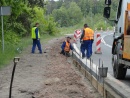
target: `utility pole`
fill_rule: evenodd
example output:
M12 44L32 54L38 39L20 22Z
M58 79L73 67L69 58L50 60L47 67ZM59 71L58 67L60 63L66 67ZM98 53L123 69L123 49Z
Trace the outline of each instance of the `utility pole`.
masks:
M3 23L3 15L2 6L1 9L1 20L2 28L1 26L2 30L2 50L4 53L4 36Z
M0 12L1 20L2 28L1 26L2 32L2 50L4 53L4 25L3 22L4 24L3 20L3 16L8 15L12 14L11 13L11 7L9 6L0 6Z

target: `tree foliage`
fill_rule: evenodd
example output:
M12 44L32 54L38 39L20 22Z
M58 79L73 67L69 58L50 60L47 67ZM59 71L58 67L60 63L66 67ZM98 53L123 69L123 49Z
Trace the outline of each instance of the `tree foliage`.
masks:
M61 27L66 26L72 26L79 23L83 18L84 16L86 21L82 21L85 23L86 22L90 24L90 26L91 26L95 27L98 23L99 25L98 20L102 20L103 21L102 25L104 23L103 14L104 4L104 0L60 0L56 2L57 1L51 0L7 0L0 0L0 6L11 6L12 11L10 16L4 16L4 29L5 37L8 37L4 39L6 42L10 42L10 38L9 37L13 38L12 41L12 42L16 43L15 37L16 39L18 38L19 39L20 37L29 36L31 31L30 31L32 26L36 23L34 22L39 22L40 24L40 29L41 33L47 32L45 33L53 34L58 32L57 27L58 26L60 25ZM118 2L118 0L112 0L111 10L111 14L112 18L114 18L116 13L115 13L117 8ZM0 44L1 42L1 33L0 34ZM0 21L0 25L1 27L1 22ZM112 23L107 22L110 24ZM95 23L93 22L96 21ZM0 29L1 32L1 28Z
M56 2L53 0L51 0L47 3L49 4L46 9L48 15L52 14L56 22L57 22L62 26L60 27L65 26L70 26L74 25L84 18L88 19L87 20L86 22L90 24L93 27L98 26L95 24L99 24L99 23L96 22L99 20L101 20L102 23L101 24L105 24L103 23L105 22L103 21L107 21L108 24L113 25L112 23L106 20L105 20L104 20L103 15L103 11L105 6L105 1L103 0L60 0ZM111 18L114 19L116 14L116 10L118 5L118 0L112 0L111 11ZM80 13L76 12L74 12L78 9L76 8L80 9ZM70 3L71 5L73 1L74 2L73 5L70 6ZM76 18L79 14L80 17L76 19ZM95 23L92 21L96 21ZM80 18L81 17L83 18ZM80 20L77 20L78 19Z
M71 2L68 6L68 7L63 6L61 7L59 8L61 9L57 9L53 10L52 14L55 20L59 23L61 27L66 26L72 26L76 24L82 19L82 15L81 10L78 5L74 2Z
M3 6L11 6L11 15L9 16L4 16L4 28L5 38L5 42L10 43L16 44L21 40L19 39L26 36L30 36L31 28L36 22L39 22L40 26L40 29L41 33L46 32L50 34L55 34L53 33L57 32L57 26L52 24L56 24L53 19L47 20L46 18L47 16L45 14L45 7L44 9L45 4L44 0L0 0L0 5ZM48 22L51 25L53 25L51 33L49 32L47 32L49 27L50 30L52 28L48 26ZM1 36L2 36L0 32L0 45L1 43ZM1 23L0 21L0 28L2 24ZM1 27L0 30L1 32Z

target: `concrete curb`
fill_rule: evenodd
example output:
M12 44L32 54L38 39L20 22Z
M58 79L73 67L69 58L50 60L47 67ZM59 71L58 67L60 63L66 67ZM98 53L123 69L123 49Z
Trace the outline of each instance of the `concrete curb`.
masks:
M100 81L99 81L97 77L90 72L91 71L87 69L87 67L86 69L82 63L81 65L81 61L77 61L76 55L73 54L73 63L78 70L85 76L83 77L86 77L97 90L103 97L104 95L104 98L130 98L130 90L126 89L129 91L123 90L125 89L120 88L119 83L118 85L117 81L113 81L114 77L113 80L109 74L108 73L108 77L107 77L104 82L104 86L103 88L103 83Z

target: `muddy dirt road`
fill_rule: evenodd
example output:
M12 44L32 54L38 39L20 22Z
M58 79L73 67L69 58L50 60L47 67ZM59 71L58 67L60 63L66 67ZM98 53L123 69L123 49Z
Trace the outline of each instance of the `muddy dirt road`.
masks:
M14 79L12 91L12 98L102 98L100 95L87 79L83 79L85 78L76 70L72 63L72 58L70 57L66 59L66 57L65 57L59 53L61 51L60 48L62 41L63 43L64 38L60 39L54 39L45 44L43 41L42 46L44 50L46 46L47 48L46 53L40 54L39 54L37 50L35 54L30 54L31 45L24 51L20 55L20 60L18 64L17 65L15 74ZM8 98L9 94L9 89L11 74L13 66L13 60L8 66L0 70L0 98Z

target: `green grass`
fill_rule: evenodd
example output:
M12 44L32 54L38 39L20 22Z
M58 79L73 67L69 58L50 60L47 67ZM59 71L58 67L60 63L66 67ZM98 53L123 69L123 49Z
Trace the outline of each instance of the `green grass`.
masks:
M4 53L1 49L0 60L0 68L4 66L10 62L8 61L12 59L11 58L15 56L16 52L15 49L16 47L12 45L7 44L9 45L5 44L5 46Z
M29 42L30 41L26 38L22 39L20 43L17 45L13 45L5 42L4 47L5 45L4 51L4 53L0 47L0 54L1 52L0 57L0 68L1 68L7 65L7 63L8 65L10 61L14 59L13 58L16 56L18 56L19 52L18 54L17 48L24 49L23 47L27 46Z

